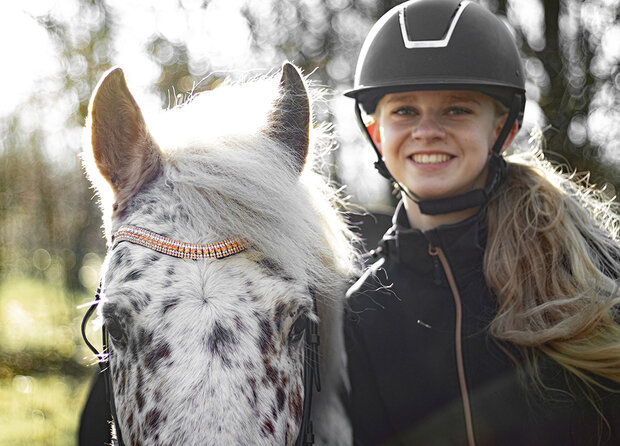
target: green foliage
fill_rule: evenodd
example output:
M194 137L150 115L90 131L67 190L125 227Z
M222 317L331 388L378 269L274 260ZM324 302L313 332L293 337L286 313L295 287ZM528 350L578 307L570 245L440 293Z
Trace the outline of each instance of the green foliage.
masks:
M79 378L56 375L39 375L27 376L19 375L12 378L0 378L0 444L4 445L21 446L43 445L50 446L61 446L76 444L79 419L79 408L83 406L86 398L89 384L87 379L83 377Z
M0 444L5 445L66 445L75 443L80 411L84 403L90 379L96 369L90 351L86 349L79 334L80 320L85 310L77 308L76 303L89 300L86 295L74 296L60 288L42 280L13 279L0 283L0 426ZM96 337L89 328L91 339Z

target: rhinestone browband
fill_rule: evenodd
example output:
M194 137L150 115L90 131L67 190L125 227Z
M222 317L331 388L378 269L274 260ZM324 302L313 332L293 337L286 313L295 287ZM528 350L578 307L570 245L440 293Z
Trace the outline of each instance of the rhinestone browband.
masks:
M142 228L134 226L123 225L114 235L112 241L114 245L122 241L126 241L140 245L164 254L180 258L184 258L196 260L206 258L224 258L238 253L244 251L246 247L242 240L233 238L218 242L209 244L195 244L177 241Z

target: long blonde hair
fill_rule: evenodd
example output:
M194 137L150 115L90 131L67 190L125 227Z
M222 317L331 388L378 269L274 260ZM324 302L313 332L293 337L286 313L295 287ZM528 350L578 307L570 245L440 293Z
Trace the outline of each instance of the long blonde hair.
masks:
M488 205L489 231L484 263L484 272L487 283L498 299L498 311L490 326L491 334L498 339L515 345L529 362L534 361L542 353L553 359L588 388L605 387L605 380L620 383L620 327L619 322L620 295L619 288L620 264L619 217L617 204L586 184L588 179L577 181L553 168L539 151L530 155L509 157L509 174L505 183Z

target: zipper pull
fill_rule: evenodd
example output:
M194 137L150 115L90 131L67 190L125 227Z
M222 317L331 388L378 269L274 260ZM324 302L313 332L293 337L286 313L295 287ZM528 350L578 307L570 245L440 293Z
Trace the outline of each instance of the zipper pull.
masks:
M428 254L432 257L433 261L433 265L434 275L433 284L437 286L442 285L441 270L441 266L438 257L438 249L434 247L430 242L428 248Z

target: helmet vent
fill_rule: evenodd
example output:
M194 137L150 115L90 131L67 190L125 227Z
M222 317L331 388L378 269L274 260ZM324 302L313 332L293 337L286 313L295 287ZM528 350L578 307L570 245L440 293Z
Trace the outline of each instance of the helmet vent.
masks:
M407 49L420 48L440 48L448 46L455 28L464 10L471 2L467 0L463 0L458 6L458 8L450 18L449 26L443 36L436 39L428 38L432 32L438 29L446 29L446 28L438 26L437 22L425 20L426 26L420 22L420 29L407 29L410 28L417 28L411 21L407 22L406 11L406 6L399 10L399 19L400 27L404 44ZM418 38L414 37L413 33L417 34Z

